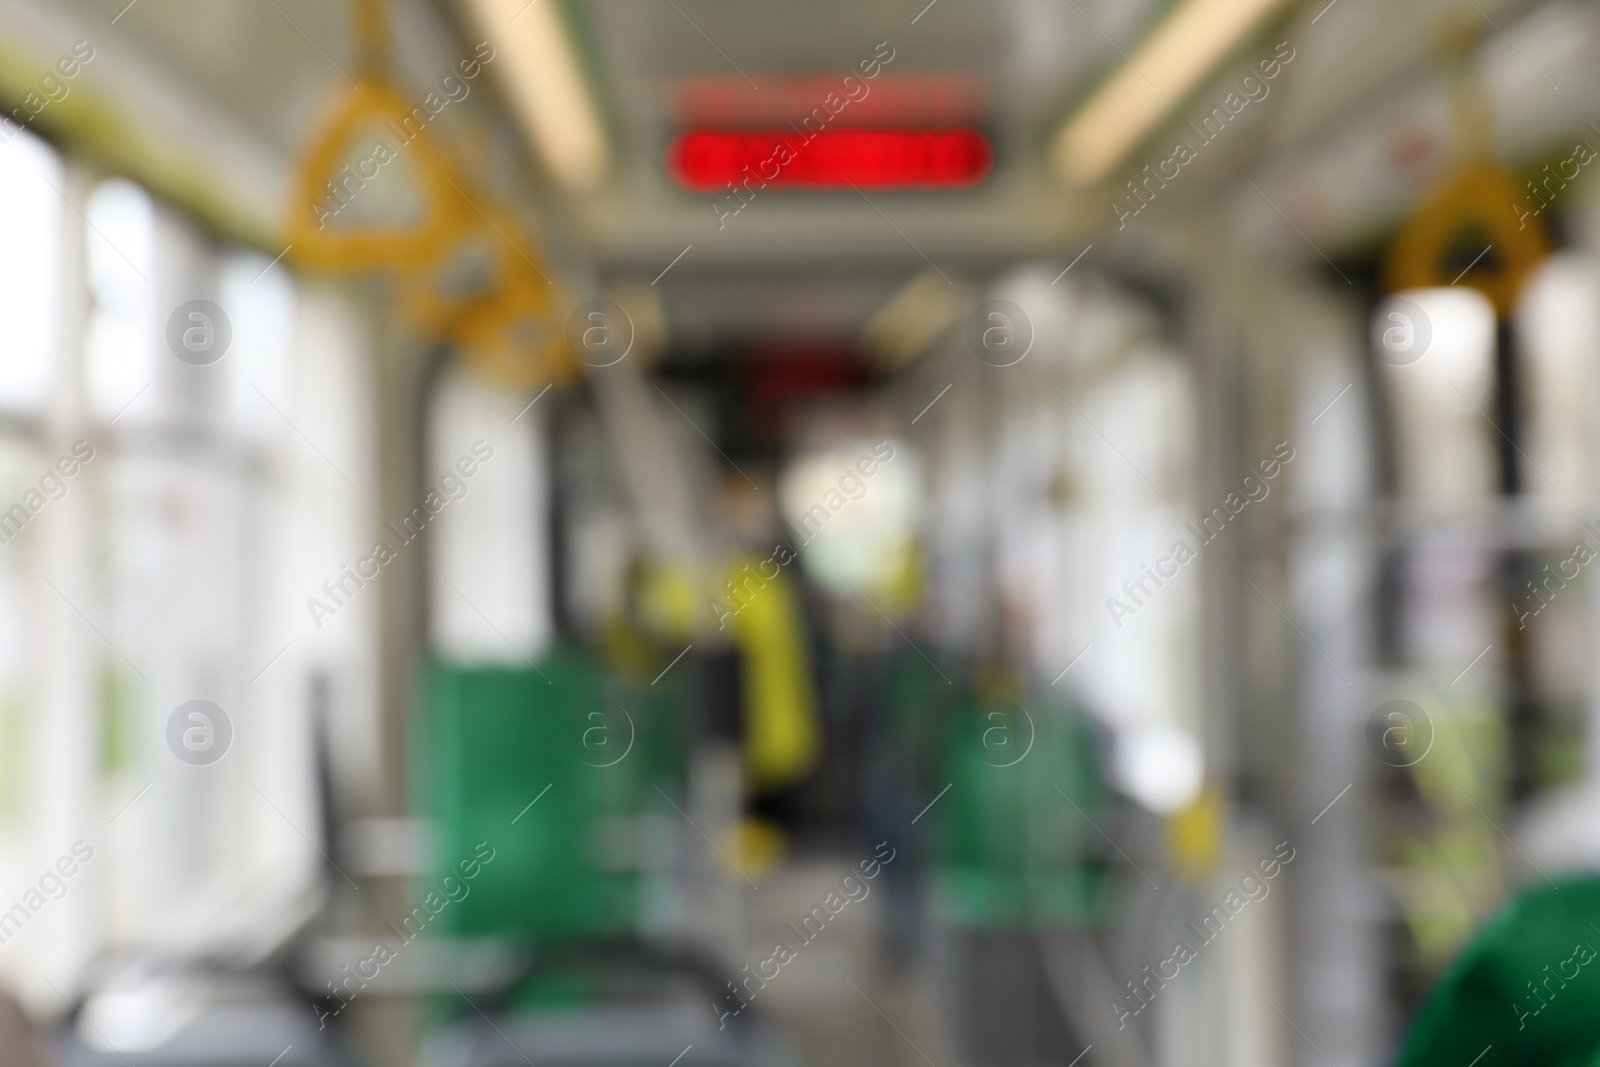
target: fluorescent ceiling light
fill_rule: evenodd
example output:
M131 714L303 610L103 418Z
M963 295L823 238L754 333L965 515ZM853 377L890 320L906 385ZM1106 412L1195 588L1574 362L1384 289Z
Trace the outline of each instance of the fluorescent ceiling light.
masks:
M1074 185L1089 185L1103 178L1272 10L1281 5L1282 0L1185 0L1168 15L1131 58L1060 131L1054 147L1054 161L1061 174Z
M569 190L592 187L607 170L609 153L604 130L576 53L554 0L464 0L497 54L491 68L507 92L513 108L554 179Z
M965 285L953 285L935 271L930 270L918 275L903 286L872 314L861 330L862 344L881 371L892 372L910 363L958 321L964 307L970 307L974 298Z

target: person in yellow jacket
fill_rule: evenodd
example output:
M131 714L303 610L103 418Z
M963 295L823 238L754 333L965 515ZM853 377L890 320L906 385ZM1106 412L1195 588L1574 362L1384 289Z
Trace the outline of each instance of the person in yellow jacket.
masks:
M730 565L724 601L711 600L719 630L730 630L744 661L743 692L746 711L744 757L751 788L760 793L796 783L814 768L820 754L821 741L816 701L795 580L782 569L795 560L794 550L780 544L768 558L736 557Z

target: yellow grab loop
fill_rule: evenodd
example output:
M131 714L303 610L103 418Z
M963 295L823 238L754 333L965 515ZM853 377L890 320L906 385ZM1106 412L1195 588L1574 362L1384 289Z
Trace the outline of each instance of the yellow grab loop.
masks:
M465 229L442 256L401 271L399 306L408 323L419 332L457 341L482 338L490 329L516 316L541 316L550 312L552 283L535 253L523 239L521 227L510 213L479 198L478 224Z
M466 224L465 213L471 210L451 177L451 165L416 121L404 100L388 85L371 80L349 91L313 142L295 181L287 238L299 260L311 267L339 271L358 271L423 265L442 255ZM392 190L394 180L388 172L398 167L411 178L415 217L406 223L356 221L370 216L372 205L362 203ZM386 183L382 190L372 188L379 180Z
M328 118L311 141L294 180L286 237L297 261L311 268L339 272L394 270L398 276L397 303L404 321L420 334L457 344L468 367L497 383L519 389L571 382L581 369L551 315L557 305L552 282L515 214L477 190L429 132L430 111L412 103L390 78L389 33L383 0L353 0L357 85L339 92Z
M1459 282L1485 293L1502 319L1510 315L1521 287L1538 263L1549 254L1550 241L1542 222L1536 218L1519 223L1515 208L1527 199L1514 176L1493 162L1479 161L1467 165L1441 183L1399 233L1385 263L1384 281L1390 291L1449 285Z
M357 46L356 69L361 80L381 80L387 76L389 69L389 36L387 18L382 0L354 0L355 12L355 34Z

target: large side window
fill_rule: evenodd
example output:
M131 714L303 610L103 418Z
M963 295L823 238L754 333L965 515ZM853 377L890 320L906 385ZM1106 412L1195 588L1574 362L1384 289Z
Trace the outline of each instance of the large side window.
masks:
M36 626L37 606L31 581L33 540L23 536L35 513L29 505L42 507L46 498L37 485L44 459L44 427L56 378L60 309L61 204L57 191L62 181L62 162L48 145L29 134L19 132L0 151L0 214L4 215L5 240L0 242L0 876L12 880L16 869L12 863L27 835L26 811L31 765L28 754L37 712L37 676L31 668L43 655Z
M0 970L46 1005L50 988L102 953L157 944L240 958L267 952L314 908L321 887L320 828L314 754L318 714L372 716L374 601L322 627L304 609L324 578L369 542L371 471L361 318L338 291L307 287L271 256L216 238L130 180L98 177L25 132L0 152L0 486L0 910L78 842L93 853L59 899L48 899L0 934ZM366 720L326 724L349 755L372 737Z

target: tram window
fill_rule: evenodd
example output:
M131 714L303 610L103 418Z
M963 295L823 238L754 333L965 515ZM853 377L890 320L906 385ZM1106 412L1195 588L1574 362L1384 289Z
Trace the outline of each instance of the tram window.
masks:
M0 374L0 502L1 511L22 499L38 475L42 450L30 425L48 403L56 364L59 309L61 162L51 148L32 134L17 133L0 156L0 226L7 238L0 246L0 343L4 372ZM25 810L28 729L32 697L29 666L39 655L32 625L26 554L33 546L8 525L0 530L0 631L0 843L22 832L20 818ZM7 870L3 861L8 850L0 847L0 871Z
M552 637L546 535L541 518L545 497L542 412L529 398L488 388L459 370L449 372L431 399L429 436L428 501L418 505L439 510L431 525L431 640L434 650L463 662L524 665L543 650Z
M1125 355L1108 375L1069 404L1057 405L1059 421L1071 429L1072 480L1082 497L1069 511L1077 559L1063 561L1063 569L1093 595L1075 599L1090 612L1082 634L1057 646L1049 663L1066 662L1088 645L1098 645L1102 654L1085 661L1075 682L1115 734L1113 769L1119 785L1147 809L1165 814L1182 809L1197 797L1206 770L1198 739L1199 709L1196 702L1199 600L1195 571L1173 547L1179 540L1201 553L1206 549L1184 526L1190 514L1206 515L1206 502L1191 502L1181 495L1185 462L1194 437L1193 393L1188 371L1171 353L1142 345ZM1100 437L1096 427L1114 427L1129 447L1113 448ZM1170 566L1175 573L1160 587L1145 578L1152 568Z
M322 634L306 619L304 600L341 561L360 556L369 499L356 485L369 486L360 357L366 340L337 290L317 290L305 301L291 272L268 255L211 240L184 215L123 178L91 185L82 171L35 137L19 132L0 157L0 350L0 513L22 499L64 452L82 449L74 475L15 530L0 531L0 877L15 883L80 836L96 849L94 886L29 924L0 968L18 979L68 966L103 947L182 943L235 954L268 952L316 889L316 855L297 828L316 826L307 674L321 671L344 711L333 732L358 739L373 697L370 608L359 606ZM197 297L218 303L230 321L230 345L220 360L200 368L167 353L165 326L172 307ZM193 698L212 701L227 714L231 749L199 774L169 751L169 718ZM66 197L80 197L81 218L67 212ZM82 307L81 332L63 314Z
M27 578L29 541L0 531L0 598L0 842L17 828L17 821L24 810L28 760L25 749L32 706L29 665L38 659L36 628L30 624L32 602ZM42 451L35 442L0 423L0 497L8 509L13 501L20 500L37 474Z
M1579 253L1561 253L1542 263L1523 290L1515 321L1521 395L1521 482L1524 492L1559 514L1582 515L1592 507L1594 480L1592 413L1598 384L1594 370L1600 355L1600 282L1593 257ZM1585 574L1587 535L1580 526L1569 538L1554 537L1530 566L1559 576L1560 586L1539 586L1537 596L1525 577L1511 592L1513 612L1530 633L1536 690L1547 708L1551 738L1543 769L1548 784L1566 783L1583 776L1584 709L1592 700L1594 634L1591 577Z
M231 344L222 368L226 373L226 425L253 441L262 441L283 427L282 413L292 407L291 357L296 320L295 286L286 272L273 268L268 257L259 253L237 253L226 257L221 273L218 301L230 318Z
M1486 296L1468 288L1435 288L1402 291L1379 306L1372 320L1373 345L1395 400L1400 485L1407 496L1439 503L1463 503L1491 496L1497 487L1496 433L1490 421L1494 383L1495 313Z
M101 419L139 421L154 405L134 405L141 391L150 386L156 370L154 295L149 281L154 272L154 209L147 194L131 182L117 180L101 184L91 196L85 216L88 226L87 244L88 280L93 309L86 339L87 389L91 408Z
M4 352L4 373L0 375L0 409L30 411L45 402L55 369L59 311L60 228L62 169L58 157L46 144L26 132L17 134L0 155L0 205L5 205L5 243L0 249L0 352Z
M1593 482L1589 420L1597 392L1593 369L1600 358L1600 302L1596 263L1586 255L1560 254L1543 263L1528 283L1520 301L1516 321L1522 392L1525 465L1522 480L1525 491L1571 507L1580 507L1588 499Z
M851 596L853 590L896 583L911 563L912 545L921 512L921 485L917 458L907 443L886 438L845 442L797 459L786 472L779 490L784 514L807 560L808 571L820 584L838 596Z

